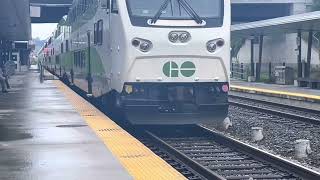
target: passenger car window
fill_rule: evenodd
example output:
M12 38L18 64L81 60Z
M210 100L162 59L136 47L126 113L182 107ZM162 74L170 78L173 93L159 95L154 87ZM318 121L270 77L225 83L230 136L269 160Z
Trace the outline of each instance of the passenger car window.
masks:
M103 42L103 20L99 20L98 23L98 44L100 44L100 46Z

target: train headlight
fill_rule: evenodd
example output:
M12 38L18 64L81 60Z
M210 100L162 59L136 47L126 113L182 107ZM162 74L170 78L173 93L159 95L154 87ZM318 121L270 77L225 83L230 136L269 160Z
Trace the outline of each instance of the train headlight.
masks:
M209 41L207 44L207 50L212 53L216 51L217 47L216 43L213 41Z
M180 42L184 43L188 41L190 38L190 34L186 32L184 32L180 34L179 37Z
M178 41L179 37L179 34L174 32L173 32L169 34L169 40L174 43Z
M125 85L125 89L124 87L126 93L129 94L131 94L133 91L133 86L131 85Z
M218 39L216 43L218 47L220 47L224 46L225 42L223 39Z
M189 32L185 31L173 31L169 33L168 36L169 41L173 43L184 43L188 42L191 38L191 34Z
M140 45L140 41L138 39L134 39L133 41L132 39L132 44L134 47L138 47Z
M214 53L217 49L221 48L225 45L225 41L223 39L219 38L220 39L216 39L208 41L206 45L207 46L207 50L211 53Z
M144 39L139 38L135 38L131 41L132 45L132 46L136 47L138 49L143 52L147 52L150 51L150 50L152 47L153 46L151 41Z
M151 49L152 45L151 42L145 41L141 43L140 46L140 50L143 52L147 52Z

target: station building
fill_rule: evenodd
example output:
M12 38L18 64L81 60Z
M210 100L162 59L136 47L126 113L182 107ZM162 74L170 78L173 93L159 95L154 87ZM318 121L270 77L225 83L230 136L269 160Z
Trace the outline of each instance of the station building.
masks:
M57 23L61 18L64 15L68 12L70 6L73 0L7 0L2 0L0 8L0 64L4 64L10 60L15 62L17 70L26 69L30 63L30 59L29 55L33 48L33 44L31 34L31 23Z
M268 19L305 13L312 11L312 0L233 0L233 15L232 19L234 24L250 22ZM279 65L286 64L286 66L291 67L297 72L297 58L298 54L297 47L297 33L293 33L289 34L275 34L264 37L263 43L262 66L261 72L265 72L268 71L268 66L271 62L273 67ZM245 66L249 66L251 55L251 40L254 38L255 43L254 48L254 52L259 52L259 38L257 37L252 37L248 39L239 39L233 36L233 43L237 43L238 49L233 54L232 62L237 63L244 63ZM320 41L318 32L314 32L312 49L311 68L311 78L319 78L320 73L317 70L320 63L319 51ZM302 62L307 62L308 33L302 33ZM254 61L258 63L259 53L254 53Z

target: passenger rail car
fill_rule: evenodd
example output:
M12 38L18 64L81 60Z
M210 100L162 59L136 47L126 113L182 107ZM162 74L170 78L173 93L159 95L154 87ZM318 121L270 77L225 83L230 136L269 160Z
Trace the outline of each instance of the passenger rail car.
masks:
M42 58L44 66L65 80L85 91L88 95L99 100L108 108L113 107L122 110L128 120L134 124L194 124L206 122L221 121L226 118L228 110L229 70L230 54L230 0L75 0L68 15L59 24L57 30L49 40L44 49L46 55Z

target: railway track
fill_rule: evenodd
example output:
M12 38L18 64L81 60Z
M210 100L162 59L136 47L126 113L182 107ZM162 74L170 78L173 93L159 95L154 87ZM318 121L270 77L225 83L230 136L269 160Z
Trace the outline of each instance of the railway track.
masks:
M239 179L320 179L320 174L314 171L297 164L288 161L284 159L263 151L221 134L201 126L190 126L186 127L165 128L165 130L160 128L154 129L148 129L146 132L148 139L158 146L163 149L200 174L206 179L228 179L232 180Z
M232 105L258 111L261 112L279 116L284 118L288 118L300 121L317 125L320 125L320 112L314 110L303 108L292 106L281 104L269 102L261 100L252 99L244 97L230 95L229 97L229 101L230 105Z
M201 175L199 171L197 171L192 167L183 162L178 158L173 155L173 154L169 152L164 148L153 142L150 138L140 137L139 139L140 141L157 155L164 160L188 179L191 180L200 180L207 179L202 175Z

